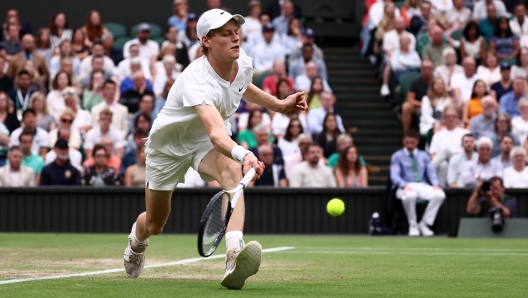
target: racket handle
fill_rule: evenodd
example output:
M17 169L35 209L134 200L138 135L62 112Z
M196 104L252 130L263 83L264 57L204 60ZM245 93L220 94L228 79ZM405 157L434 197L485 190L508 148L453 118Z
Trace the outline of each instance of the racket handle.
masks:
M246 174L241 181L240 184L242 184L245 189L248 185L253 179L256 173L256 170L253 168L251 168Z

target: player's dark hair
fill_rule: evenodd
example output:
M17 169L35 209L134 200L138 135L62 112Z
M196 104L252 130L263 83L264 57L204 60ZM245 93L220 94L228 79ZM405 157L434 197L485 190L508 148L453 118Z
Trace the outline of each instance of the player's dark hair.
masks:
M304 132L303 128L299 119L292 119L289 123L287 127L285 135L284 134L284 139L289 142L293 141L293 136L291 132L291 129L294 123L296 123L299 125L300 129L299 135L297 135L297 137Z

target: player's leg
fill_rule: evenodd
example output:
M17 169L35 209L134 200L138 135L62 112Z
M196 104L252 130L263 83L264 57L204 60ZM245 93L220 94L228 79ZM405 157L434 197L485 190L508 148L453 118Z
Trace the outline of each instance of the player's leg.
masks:
M226 272L221 284L226 287L232 289L241 289L245 283L245 280L256 273L260 266L262 255L262 248L259 242L251 241L245 245L243 239L243 231L245 212L244 197L242 193L231 216L226 232ZM242 177L242 170L241 165L213 149L208 152L201 160L198 167L198 172L203 175L209 176L218 181L223 189L233 189L239 184ZM201 159L197 158L198 162Z

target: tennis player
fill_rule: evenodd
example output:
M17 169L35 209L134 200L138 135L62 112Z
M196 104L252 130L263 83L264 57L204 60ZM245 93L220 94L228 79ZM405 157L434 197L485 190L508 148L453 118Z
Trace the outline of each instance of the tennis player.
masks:
M137 278L142 272L145 260L144 255L150 236L161 234L170 212L170 203L173 192L179 182L184 182L184 176L189 167L194 167L206 181L217 180L224 190L235 188L248 170L253 167L256 171L255 180L263 173L264 165L252 153L231 140L231 128L228 120L236 111L242 98L275 111L282 113L295 109L306 111L307 105L303 93L299 92L280 101L251 84L253 74L252 61L240 47L239 28L245 21L243 16L218 9L212 9L202 15L197 24L197 33L204 55L190 64L177 79L170 91L165 105L153 124L146 146L146 212L139 215L129 236L129 244L124 253L125 272L128 277ZM222 285L231 289L241 289L247 278L259 270L262 252L261 245L255 241L244 244L243 237L244 215L245 211L243 196L241 196L232 215L225 234L227 250L226 259L226 269Z

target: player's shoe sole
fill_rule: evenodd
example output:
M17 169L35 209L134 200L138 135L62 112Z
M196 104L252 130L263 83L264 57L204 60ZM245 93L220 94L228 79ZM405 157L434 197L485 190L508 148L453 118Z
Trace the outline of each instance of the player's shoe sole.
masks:
M244 285L246 280L251 276L257 273L259 269L261 263L262 257L262 249L261 244L255 241L251 241L246 244L236 257L236 261L235 265L231 270L227 270L221 283L225 287L231 289L241 289Z

